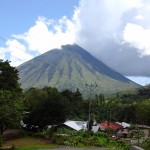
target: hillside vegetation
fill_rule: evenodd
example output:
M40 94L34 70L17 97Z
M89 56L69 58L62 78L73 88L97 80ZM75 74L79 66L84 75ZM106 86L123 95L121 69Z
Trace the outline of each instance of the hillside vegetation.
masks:
M18 67L20 80L21 86L24 90L26 90L32 87L41 88L48 86L52 87L56 87L59 91L68 90L74 91L78 88L82 94L87 96L89 92L85 84L90 84L97 83L97 87L94 91L95 94L101 94L99 93L108 94L115 93L123 90L132 89L136 88L140 86L116 72L98 60L86 51L77 45L75 44L73 45L64 45L61 49L57 49L51 50L23 64Z

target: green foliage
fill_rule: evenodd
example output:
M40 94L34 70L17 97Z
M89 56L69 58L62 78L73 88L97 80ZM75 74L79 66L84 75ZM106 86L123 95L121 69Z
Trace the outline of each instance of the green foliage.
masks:
M93 135L100 137L103 137L107 139L108 141L109 139L109 137L107 133L103 132L97 132Z
M30 112L33 108L39 101L43 99L43 97L48 97L47 91L46 93L44 90L34 88L30 88L29 90L24 93L24 102L25 110Z
M90 147L88 146L105 147L110 147L110 146L114 148L114 147L119 150L129 150L130 145L127 144L123 141L115 141L108 137L108 134L102 132L92 133L88 131L68 131L68 129L66 130L62 129L64 130L58 130L58 132L52 136L52 140L54 143L67 145L68 146L72 146L79 147L80 145L84 146L83 145Z
M135 107L136 105L136 117L139 123L143 124L143 122L148 125L150 125L150 116L149 118L150 114L150 99L148 100L146 100L136 104Z
M56 121L63 122L64 122L67 117L67 119L76 120L88 120L89 112L89 102L88 100L84 101L81 94L78 89L74 92L67 90L60 92L55 88L48 87L46 88L40 89L32 88L27 91L24 95L24 98L25 110L31 112L27 121L29 123L36 124L34 125L39 125L42 127L49 124L57 124L58 122ZM120 122L124 121L129 123L133 123L144 124L150 125L150 117L149 119L150 113L150 100L148 99L144 100L144 99L140 101L136 99L132 99L132 102L128 101L130 97L131 98L136 98L132 95L137 95L138 92L132 92L128 94L126 93L120 94L122 93L120 93L111 97L104 97L104 94L96 95L96 97L91 100L91 115L92 119L97 121L98 122L99 122L107 120L111 122L112 121L117 122L115 121L120 121ZM55 115L55 119L51 117ZM127 98L127 100L125 103L125 98ZM40 117L41 119L43 121L40 121ZM54 120L52 121L50 123L50 120Z
M20 125L20 121L22 118L23 105L21 99L22 98L16 97L16 93L14 93L10 91L3 90L2 92L0 89L0 129L2 133L6 128L12 128Z
M116 93L118 94L110 96L106 98L105 99L105 103L106 105L102 108L98 107L99 109L99 113L104 109L105 114L104 118L102 118L106 120L110 119L112 121L117 121L122 122L122 121L134 124L141 124L150 125L150 98L149 100L150 95L149 90L150 92L150 86L148 86L132 91L131 91ZM106 115L107 110L111 111L110 118ZM93 110L95 110L96 106L93 105ZM98 116L103 116L102 112L101 115L95 115Z
M67 146L75 146L73 147L77 146L79 138L77 137L73 138L69 138L68 140L64 141L64 144Z
M51 139L53 143L59 144L60 145L64 145L65 141L69 140L70 138L70 136L59 135L55 134L56 135L53 135Z
M65 121L68 113L67 105L68 103L67 99L66 99L58 92L56 88L47 87L39 90L38 90L39 92L34 93L34 97L32 94L30 95L30 92L32 93L32 89L29 93L28 91L27 93L27 97L25 97L25 101L27 109L28 110L30 111L29 115L26 118L25 122L29 124L37 125L41 128L42 128L48 125L53 125L61 123ZM36 90L34 89L33 89L34 91ZM36 97L37 99L34 98ZM33 103L32 101L33 99Z
M15 91L21 91L20 84L19 86L18 79L19 81L18 74L18 70L14 67L10 66L10 62L8 61L6 61L0 60L0 90L4 90Z
M14 128L19 127L20 123L20 121L22 118L22 112L23 104L21 100L22 93L20 92L22 91L18 82L18 72L15 67L10 66L9 61L6 61L0 60L0 147L3 144L2 137L3 132L8 128Z
M131 145L124 142L125 141L119 140L121 141L117 141L116 146L116 148L114 149L119 150L130 150Z
M92 136L91 137L87 139L87 142L86 140L84 144L89 145L96 146L100 147L108 145L107 144L107 139L104 137L99 137L94 135Z
M39 132L41 136L41 137L48 138L50 137L51 133L51 129L50 128L46 128L45 130L44 128L42 132Z
M150 146L150 139L148 138L146 139L142 142L141 147L145 150L149 150Z
M68 106L68 117L66 118L71 119L78 120L83 119L83 100L82 95L77 87L77 90L74 92L67 90L62 91L61 93L66 99L67 97L68 103L69 101ZM73 106L75 107L72 107Z
M22 112L23 104L21 99L22 95L20 86L18 83L18 72L15 68L10 66L9 61L6 61L0 60L0 134L2 134L5 129L9 128L18 127L20 123L20 121L22 117Z
M73 136L78 134L78 132L74 130L72 130L65 128L58 128L57 131L58 134L63 134Z
M96 120L96 121L100 122L106 120L107 119L107 115L108 107L107 102L103 94L99 94L101 95L97 95L96 94L95 99L92 100L92 102L91 111L93 116Z

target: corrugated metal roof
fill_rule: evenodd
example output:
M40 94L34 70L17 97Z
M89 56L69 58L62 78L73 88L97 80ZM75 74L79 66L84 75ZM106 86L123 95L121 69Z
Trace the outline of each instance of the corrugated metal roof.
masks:
M78 125L77 124L75 121L66 121L64 124L77 131L81 130L82 128Z
M77 131L82 130L87 130L87 121L73 121L69 120L63 123L63 124ZM92 130L94 133L98 131L100 127L98 124L97 126L93 126L92 129Z
M80 127L84 130L88 129L87 128L87 121L75 121L78 126Z
M115 123L119 124L123 126L123 128L127 128L130 127L130 124L126 123L127 122L123 122L119 123L121 122L117 122Z

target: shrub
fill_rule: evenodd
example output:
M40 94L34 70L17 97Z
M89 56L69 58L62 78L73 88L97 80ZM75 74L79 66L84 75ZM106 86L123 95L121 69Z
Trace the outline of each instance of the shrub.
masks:
M65 145L70 146L77 146L78 142L73 138L71 138L65 141L64 142Z
M45 128L47 129L43 129L42 134L43 137L48 138L50 137L51 129L49 128Z
M54 134L51 138L52 142L60 145L63 145L65 141L66 141L71 137L67 136L66 136Z
M150 139L148 137L146 140L145 139L141 145L141 147L145 150L149 150L150 146Z
M90 138L91 137L93 133L89 131L80 131L82 132L78 132L81 137L86 138Z
M116 149L119 150L130 150L130 148L131 146L123 141L121 140L117 142Z
M52 141L52 142L63 145L72 146L76 146L83 145L90 146L105 147L109 145L110 146L114 147L114 145L117 150L129 150L129 146L131 146L127 144L123 141L117 141L117 142L111 139L107 134L108 133L100 132L94 133L87 131L74 131L66 129L59 129L57 134L53 135L51 139Z
M72 135L76 135L77 133L77 131L72 130L64 128L59 128L57 131L57 133L61 134Z

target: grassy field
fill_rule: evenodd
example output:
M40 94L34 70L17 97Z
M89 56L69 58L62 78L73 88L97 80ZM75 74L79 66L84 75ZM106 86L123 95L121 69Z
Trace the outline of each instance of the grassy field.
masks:
M13 139L13 140L4 141L3 147L4 146L9 146L13 145L19 150L31 150L40 148L44 149L45 148L57 148L60 146L52 144L50 141L51 140L40 138L26 137L22 137L22 138Z

